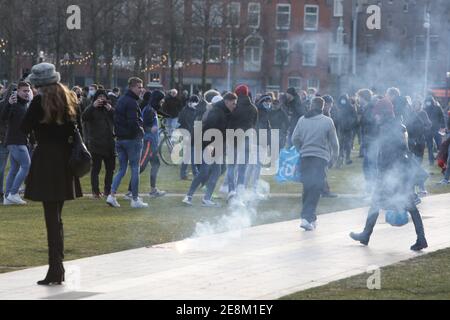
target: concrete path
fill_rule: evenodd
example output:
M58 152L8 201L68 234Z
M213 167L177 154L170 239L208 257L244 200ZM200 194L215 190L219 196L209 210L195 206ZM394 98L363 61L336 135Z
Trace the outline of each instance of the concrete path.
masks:
M73 261L66 263L66 285L59 287L40 287L34 284L46 274L47 266L0 275L0 299L160 299L167 300L180 299L184 300L199 299L275 299L285 295L365 272L369 266L385 266L419 256L408 250L415 240L413 223L401 228L394 228L384 223L384 216L381 216L370 246L366 248L351 241L348 236L350 231L361 231L367 212L365 208L319 216L319 227L316 232L306 233L299 230L299 220L260 226L229 233L173 243ZM423 216L430 247L424 254L450 247L450 194L425 198L420 208Z

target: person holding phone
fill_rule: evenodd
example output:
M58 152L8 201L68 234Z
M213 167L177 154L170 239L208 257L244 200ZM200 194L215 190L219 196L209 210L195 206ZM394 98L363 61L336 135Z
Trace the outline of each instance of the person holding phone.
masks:
M108 96L106 90L98 90L93 98L93 102L84 112L82 116L83 123L87 129L86 141L88 148L91 153L93 162L91 173L91 182L93 197L98 200L104 196L109 196L111 192L111 187L114 174L116 157L115 152L114 127L113 116L114 118L114 109L108 100ZM99 182L99 176L102 166L102 161L105 165L106 173L104 183L104 194L100 193Z
M10 169L6 181L6 187L3 205L24 205L27 203L19 196L19 188L25 180L29 172L31 161L28 146L29 141L27 134L22 132L20 128L23 118L24 118L33 95L31 91L31 87L29 83L22 81L17 84L17 89L13 91L1 115L2 120L7 122L7 130L5 139L5 143L10 154Z

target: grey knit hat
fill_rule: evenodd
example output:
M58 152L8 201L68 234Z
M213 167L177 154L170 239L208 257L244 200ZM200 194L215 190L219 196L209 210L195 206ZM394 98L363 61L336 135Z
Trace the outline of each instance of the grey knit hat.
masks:
M48 63L41 63L32 67L31 73L26 80L36 87L40 87L49 85L57 83L61 81L60 73L55 71L55 65Z

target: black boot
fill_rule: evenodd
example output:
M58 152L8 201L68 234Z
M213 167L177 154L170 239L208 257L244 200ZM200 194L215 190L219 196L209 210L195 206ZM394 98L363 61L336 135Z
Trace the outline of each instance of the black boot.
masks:
M415 228L417 236L417 240L415 244L411 247L411 250L417 252L422 250L428 248L428 244L426 239L425 236L424 228L422 219L419 212L417 208L414 210L410 211L411 215Z
M37 282L38 285L46 286L57 285L61 285L65 280L65 271L63 266L62 263L59 265L50 266L50 267L47 274L45 279Z
M368 245L375 226L379 215L379 211L370 211L370 212L366 221L366 225L363 232L361 233L351 233L350 236L353 240L357 241L366 246Z

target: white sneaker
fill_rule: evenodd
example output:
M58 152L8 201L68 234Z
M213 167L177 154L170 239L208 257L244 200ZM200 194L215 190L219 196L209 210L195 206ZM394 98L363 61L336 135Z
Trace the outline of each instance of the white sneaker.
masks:
M302 218L300 227L306 231L314 231L315 229L314 225L308 222L307 220L303 219Z
M12 203L10 204L21 205L25 205L28 203L21 199L21 198L19 194L13 194L15 195L10 194L7 198L8 201Z
M183 200L182 202L187 205L190 206L194 205L193 204L192 201L192 197L188 196L186 196Z
M106 202L108 205L114 208L119 208L121 207L117 200L117 198L111 195L109 195Z
M318 225L317 221L315 221L310 224L313 226L314 230L317 229Z
M437 184L440 185L449 185L450 184L449 180L444 179L442 180Z
M148 204L143 202L141 198L136 199L138 200L132 200L131 202L131 206L133 209L137 209L148 208L149 206Z
M128 193L124 195L124 200L131 201L133 200L132 194L133 193L129 192Z
M5 194L3 202L4 207L5 206L9 206L15 204L13 203L10 201L9 201L7 196Z
M203 207L218 208L220 208L220 205L210 200L203 199L202 201Z
M227 202L229 202L237 196L237 195L236 191L232 191L228 194L227 198Z

